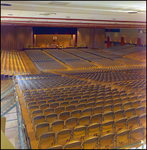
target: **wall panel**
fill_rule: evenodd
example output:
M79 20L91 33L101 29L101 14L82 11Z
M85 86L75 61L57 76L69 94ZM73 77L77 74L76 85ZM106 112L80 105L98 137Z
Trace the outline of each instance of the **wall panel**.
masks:
M33 32L32 27L22 27L12 26L14 27L10 26L1 26L1 49L8 50L20 50L25 47L32 46L33 46Z
M77 46L85 46L83 47L88 46L90 48L104 48L105 40L105 29L91 28L78 28L77 31Z

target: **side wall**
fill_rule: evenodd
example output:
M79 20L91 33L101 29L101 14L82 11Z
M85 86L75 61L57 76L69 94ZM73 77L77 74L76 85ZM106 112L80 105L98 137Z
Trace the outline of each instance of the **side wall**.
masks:
M33 46L33 32L32 27L19 27L13 26L15 27L7 26L1 26L1 49L8 50L20 50L25 47L32 46Z
M90 48L104 48L105 40L105 29L91 28L78 28L77 31L77 46L82 46L86 47L86 46Z
M137 44L137 39L140 38L141 38L141 45L146 45L146 33L139 33L139 30L138 29L134 29L120 28L120 32L105 32L106 34L106 40L108 35L111 42L119 42L120 44L121 40L121 37L124 37L124 43L135 44Z

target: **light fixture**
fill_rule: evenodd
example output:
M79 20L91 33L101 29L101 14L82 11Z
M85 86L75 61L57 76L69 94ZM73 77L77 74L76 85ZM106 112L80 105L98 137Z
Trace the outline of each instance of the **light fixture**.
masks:
M3 4L0 5L2 6L13 6L10 4L3 3Z

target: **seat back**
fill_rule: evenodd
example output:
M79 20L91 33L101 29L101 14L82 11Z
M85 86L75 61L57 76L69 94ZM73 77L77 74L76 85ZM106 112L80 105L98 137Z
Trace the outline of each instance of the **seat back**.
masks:
M61 102L63 102L65 100L63 99L65 98L59 98L55 101L59 103L60 106Z
M82 112L85 108L85 104L78 104L77 107L78 110L79 108Z
M53 122L52 122L51 126L51 130L55 133L55 135L61 130L64 128L64 121L62 120L57 120Z
M81 147L81 141L70 141L72 142L68 142L64 147L64 149L80 149Z
M93 114L102 113L102 108L104 107L100 106L97 106L93 108Z
M137 100L137 96L133 96L131 97L130 98L131 103L132 102Z
M29 108L31 106L36 105L36 102L35 101L31 101L27 103L27 108Z
M118 104L114 104L113 108L114 112L118 111L118 110L122 109L122 103L116 103Z
M108 105L113 104L113 100L111 99L109 100L107 100L103 103L106 105Z
M138 115L134 115L134 116L129 118L127 121L127 128L131 130L136 128L137 126L138 128L139 122L139 116Z
M86 108L82 111L82 115L91 115L92 113L92 108Z
M146 113L141 115L140 114L139 121L140 125L145 127L146 129Z
M38 110L34 110L31 115L31 119L35 118L34 117L38 115L42 115L43 113L44 112L40 109L36 109Z
M121 118L125 117L125 110L121 109L115 112L114 113L114 117L115 121L120 119Z
M64 120L64 121L70 117L70 112L66 111L62 112L59 114L59 119Z
M123 99L122 97L122 101L121 99L122 104L126 104L125 103L130 101L129 98L130 97L124 97Z
M49 114L54 113L54 109L52 108L48 108L44 110L44 115L47 116Z
M114 112L112 111L108 112L107 112L103 114L103 121L115 120L114 119Z
M84 104L82 103L86 104L87 102L87 98L84 98L80 100L79 103L80 104Z
M46 118L46 122L49 122L47 123L52 124L52 122L54 122L57 118L57 114L55 113L51 113L47 115Z
M135 100L137 101L132 102L132 107L136 108L140 106L140 100Z
M102 121L102 113L98 113L94 115L91 117L91 123L101 123Z
M80 109L78 109L71 112L71 117L77 117L79 119L81 117L81 113L82 113Z
M88 101L87 100L88 103L95 102L96 101L96 97L90 97Z
M137 108L136 107L135 114L140 116L140 115L145 113L145 107L143 106L141 106Z
M28 109L29 116L31 116L31 113L35 110L39 109L38 105L32 105L34 106L30 106Z
M104 135L100 137L99 144L99 149L106 149L110 148L110 149L114 148L114 138L115 134L114 133L111 133Z
M59 106L59 103L55 102L54 102L50 104L50 107L55 109L55 108Z
M127 118L125 117L123 118L121 118L115 122L115 131L116 133L121 131L127 128L126 125Z
M69 111L71 113L74 109L75 111L75 105L69 105L66 107L66 111Z
M43 122L38 124L37 123L35 133L36 139L39 139L42 134L49 132L49 123L45 122Z
M72 100L71 102L70 100L70 105L73 105L77 106L78 104L78 100Z
M93 123L89 125L87 129L87 133L89 137L92 136L96 136L94 135L99 136L100 136L101 132L100 133L101 127L101 123Z
M60 103L60 106L66 107L70 104L69 103L68 101L64 101Z
M123 146L128 145L130 140L129 141L130 137L129 136L130 130L127 129L123 131L118 133L116 136L116 147L122 147Z
M104 106L102 111L104 112L102 113L108 112L113 110L113 105L111 104Z
M141 142L139 141L144 140L144 127L141 126L141 127L134 128L130 133L131 144L134 143Z
M52 146L46 149L63 149L63 146L61 145L55 145L53 146Z
M64 146L65 145L67 141L70 141L71 133L71 129L63 129L57 133L57 144Z
M49 132L42 134L39 139L39 149L48 149L46 148L50 147L55 144L55 133L53 132Z
M141 106L144 106L146 109L146 99L141 101Z
M132 107L132 102L127 102L123 104L123 109L126 110Z
M78 118L75 117L71 117L67 119L65 123L65 127L68 129L69 129L73 130L76 125L77 127Z
M78 140L83 141L84 137L85 139L86 130L86 126L76 126L73 131L73 138L74 140Z
M83 146L83 149L93 149L97 148L98 144L98 137L91 137L87 139L83 142L82 148Z
M35 129L36 125L40 123L45 122L45 116L43 115L38 115L37 117L36 115L33 119L33 129Z
M104 105L104 101L102 100L98 101L96 101L95 105L96 107L99 106L103 107Z
M45 100L41 100L37 102L38 106L39 108L40 106L41 105L46 103L46 101Z
M41 110L43 111L48 108L49 108L49 104L41 104L40 107Z
M86 125L86 126L90 124L90 116L86 115L85 116L81 116L79 119L79 125Z
M128 117L132 117L135 113L135 108L130 108L126 110L125 113L125 117L130 118Z
M57 115L58 115L65 110L65 107L61 106L57 107L56 106L55 110L54 110Z
M115 121L112 120L102 123L102 134L113 133L114 133L115 129L114 131L114 122Z
M94 108L95 106L95 102L91 102L89 103L88 103L84 106L87 108Z

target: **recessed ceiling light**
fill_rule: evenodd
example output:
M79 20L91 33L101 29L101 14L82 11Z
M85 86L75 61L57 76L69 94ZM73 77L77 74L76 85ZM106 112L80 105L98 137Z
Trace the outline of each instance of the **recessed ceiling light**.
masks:
M56 15L56 13L41 13L38 15L44 15L45 16L52 15Z
M139 12L136 11L131 11L127 13L131 14L135 14Z
M8 14L9 16L13 16L13 14Z
M53 1L47 4L54 5L66 5L70 3L68 2L63 2L57 1Z
M11 4L7 4L3 3L3 4L0 5L2 6L13 6Z
M66 16L66 18L70 18L70 16Z

